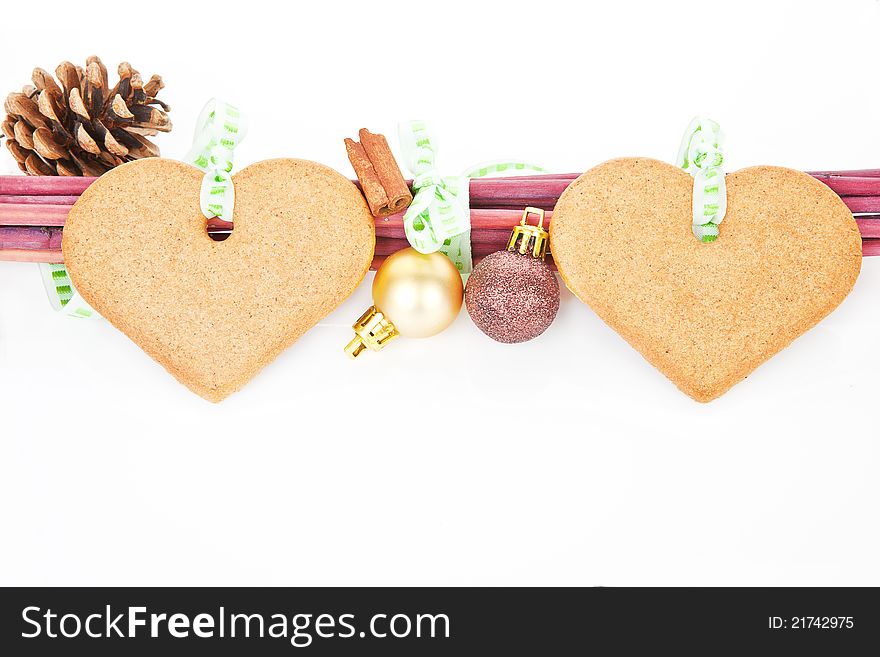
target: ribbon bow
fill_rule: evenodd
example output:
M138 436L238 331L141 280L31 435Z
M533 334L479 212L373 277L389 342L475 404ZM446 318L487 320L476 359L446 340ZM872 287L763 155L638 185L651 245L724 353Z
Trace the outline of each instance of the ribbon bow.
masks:
M399 136L405 164L414 176L412 188L415 195L404 216L405 233L410 244L421 253L443 252L452 259L459 271L468 272L471 268L469 205L468 180L465 176L440 177L435 161L436 153L427 124L421 121L412 121L399 125Z
M524 162L496 162L473 168L461 175L441 177L436 167L437 148L433 144L431 131L425 121L411 121L399 124L399 138L405 164L414 177L412 187L415 197L403 217L405 233L411 246L421 253L442 252L450 258L461 273L468 273L473 269L470 240L469 178L481 177L496 173L545 172L543 168Z
M695 236L703 242L714 242L719 234L718 226L725 216L727 199L725 177L722 166L724 158L722 149L723 137L719 124L704 117L695 117L687 128L681 143L676 164L694 177L693 206L693 222L692 229Z

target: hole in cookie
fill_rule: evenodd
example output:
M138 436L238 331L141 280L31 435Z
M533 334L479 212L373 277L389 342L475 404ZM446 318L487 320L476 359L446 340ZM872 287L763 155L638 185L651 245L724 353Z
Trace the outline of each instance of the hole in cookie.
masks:
M221 241L225 240L230 236L233 229L233 222L226 222L216 217L207 221L207 230L209 237L215 241Z

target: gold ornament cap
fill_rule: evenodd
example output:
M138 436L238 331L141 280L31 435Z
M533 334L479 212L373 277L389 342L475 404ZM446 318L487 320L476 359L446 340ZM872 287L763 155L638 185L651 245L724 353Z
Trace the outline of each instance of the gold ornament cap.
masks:
M531 255L542 260L545 258L549 234L543 227L545 211L534 207L526 207L519 225L515 226L508 241L507 251L516 251L524 255L531 251ZM530 214L538 215L539 219L537 225L527 223Z
M399 335L398 331L382 312L374 304L352 325L356 335L345 348L345 352L353 359L358 357L367 349L377 352L381 350L386 344Z

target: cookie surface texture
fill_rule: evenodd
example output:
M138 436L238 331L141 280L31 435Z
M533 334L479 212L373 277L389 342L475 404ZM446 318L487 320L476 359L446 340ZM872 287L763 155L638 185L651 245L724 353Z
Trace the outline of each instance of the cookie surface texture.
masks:
M852 289L861 267L861 238L849 209L829 188L801 171L763 165L727 174L728 207L716 242L702 244L691 233L693 178L670 164L650 159L630 158L609 161L583 174L560 197L551 220L550 249L563 280L576 295L686 394L703 403L719 396L834 310Z
M219 401L244 386L259 371L330 312L356 288L370 267L375 241L373 221L362 195L348 179L324 165L293 159L268 160L252 164L233 176L235 192L234 229L229 237L221 242L210 238L198 203L203 173L194 167L172 160L153 158L131 162L109 171L87 189L71 210L63 234L63 254L74 286L93 307L186 386L209 401Z

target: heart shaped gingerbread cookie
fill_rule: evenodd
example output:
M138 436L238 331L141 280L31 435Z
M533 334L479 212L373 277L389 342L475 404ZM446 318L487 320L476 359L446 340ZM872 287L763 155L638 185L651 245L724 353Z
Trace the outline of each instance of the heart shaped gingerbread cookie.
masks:
M234 231L222 242L209 237L199 203L202 171L177 161L156 158L135 161L111 170L90 186L71 209L63 234L63 253L72 280L86 301L194 392L215 403L241 388L266 365L336 307L356 288L370 267L375 243L373 219L361 194L348 179L321 164L295 159L268 160L251 165L235 175Z
M851 291L861 267L861 239L851 212L831 190L805 173L783 168L764 166L745 169L726 176L728 205L718 240L702 244L691 233L693 179L686 172L660 161L630 158L609 161L583 174L560 196L551 221L550 249L563 279L574 293L686 394L703 403L719 396L830 313Z

